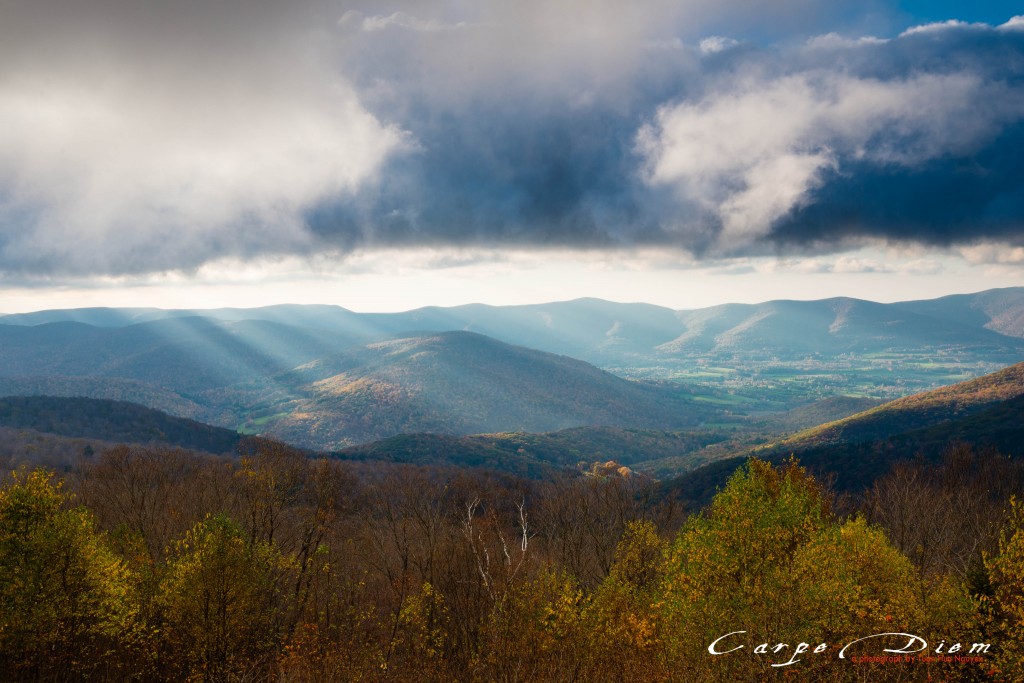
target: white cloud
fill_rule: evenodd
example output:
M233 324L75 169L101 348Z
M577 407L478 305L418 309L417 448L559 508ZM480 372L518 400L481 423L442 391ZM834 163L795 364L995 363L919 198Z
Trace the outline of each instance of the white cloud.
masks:
M0 231L5 233L6 248L19 252L26 261L59 259L64 267L130 269L142 265L159 267L166 257L177 252L174 264L201 263L204 249L233 251L233 241L270 249L294 249L307 239L300 215L303 210L328 197L350 191L372 176L384 157L400 144L400 137L362 109L354 93L340 83L320 94L290 92L277 101L238 99L234 101L176 103L178 97L191 97L189 92L156 93L120 86L101 90L64 82L59 89L44 90L29 82L6 83L0 91L0 168L14 189L15 203L6 208L34 212L33 225L18 225L11 211Z
M958 247L959 254L968 262L974 265L999 265L1024 266L1024 247L993 242L984 242L976 244Z
M140 26L108 37L84 15L57 26L50 19L26 18L56 28L56 36L40 33L38 46L5 26L0 33L0 269L29 272L122 273L194 268L212 257L308 250L311 238L302 214L321 201L350 193L372 180L384 159L404 144L401 132L377 120L362 105L354 87L327 62L317 34L264 15L258 28L247 26L249 4L220 16L214 7L199 12L146 6ZM173 35L175 28L197 37L184 48ZM65 51L63 42L79 46L79 53Z
M834 32L812 37L806 41L806 46L811 49L831 50L857 48L867 45L874 45L885 44L889 40L871 36L862 36L856 39L846 37Z
M914 26L902 32L900 37L933 33L938 33L954 29L977 28L989 28L987 24L981 23L970 23L959 20L952 19L942 22L936 22Z
M365 32L371 32L382 31L392 27L396 27L421 32L432 32L465 28L468 24L464 22L448 23L435 19L424 20L402 11L395 12L389 15L375 15L367 16L356 10L348 10L341 18L338 23L344 27L352 27Z
M1024 102L1007 92L1004 86L984 82L979 76L969 73L923 74L900 80L886 81L854 77L835 72L813 71L762 81L752 78L734 83L697 101L662 106L653 122L638 133L638 149L646 160L646 180L652 184L673 187L685 201L694 202L721 223L719 246L727 251L768 234L773 225L807 200L829 171L842 171L842 159L853 158L880 164L911 165L946 154L963 152L989 137L998 122L1024 112Z
M735 39L721 36L710 36L699 41L699 50L704 54L715 54L729 49L739 44Z
M1013 17L1003 24L997 27L1004 30L1024 30L1024 15L1018 15Z

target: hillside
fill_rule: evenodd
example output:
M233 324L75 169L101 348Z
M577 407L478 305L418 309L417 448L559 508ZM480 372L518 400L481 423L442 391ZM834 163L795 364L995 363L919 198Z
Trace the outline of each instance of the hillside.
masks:
M815 427L829 422L833 422L870 409L884 402L874 398L844 396L840 395L822 399L762 418L761 421L767 430L777 433L795 432Z
M44 396L85 397L129 402L142 405L179 417L199 419L207 412L206 408L195 401L154 384L128 379L97 377L33 376L0 377L0 396Z
M719 452L712 462L662 483L664 494L696 506L704 505L751 454L778 464L792 456L813 471L832 479L836 490L843 492L861 492L874 481L888 472L895 463L919 457L936 463L953 444L966 444L979 450L992 449L1015 458L1024 457L1024 362L977 379L896 400L847 418L806 430L786 439L755 448L736 448Z
M678 314L685 329L675 340L659 345L658 350L665 354L741 354L788 358L875 353L885 350L963 346L989 349L993 353L1010 353L1024 348L1020 342L979 326L921 314L903 308L850 298L836 298L814 301L773 301L760 304L730 304Z
M21 428L0 427L0 477L5 477L10 472L23 467L44 467L56 472L67 472L91 454L99 453L115 444L103 440L63 436Z
M705 416L717 412L693 401L679 385L660 385L624 380L579 360L506 344L472 332L448 332L404 337L375 343L305 365L278 378L279 383L298 387L307 397L282 407L287 414L265 423L268 431L286 440L321 448L371 441L402 433L469 434L512 431L545 432L585 425L626 426L639 428L668 429L697 426Z
M850 299L733 304L692 311L588 299L523 306L472 305L381 314L358 313L335 306L281 305L250 309L179 310L94 308L0 316L0 395L84 396L131 401L175 415L252 433L271 432L294 442L322 448L337 448L405 433L463 434L505 431L551 432L578 426L604 425L656 430L690 428L716 416L727 426L739 415L763 415L841 395L887 399L975 377L1024 357L1024 340L995 330L1010 332L1022 290L997 290L931 301L882 304ZM821 406L764 428L789 431L844 413L843 405ZM457 341L454 335L475 333L477 342Z
M989 329L1005 335L1024 338L1024 287L1015 287L990 290L973 294L953 295L930 300L900 302L893 305L909 311L967 325Z
M849 417L800 432L769 447L776 450L796 450L832 444L874 440L960 418L979 412L989 406L1024 395L1024 363L1019 363L1003 370L972 380L895 400Z
M957 444L966 444L986 454L988 448L1017 460L1024 457L1024 397L1018 397L994 405L971 416L947 421L940 424L896 434L884 439L801 448L789 451L759 452L758 457L779 464L794 456L802 465L831 482L835 491L842 493L861 493L889 471L897 463L920 458L932 463L939 462L948 449ZM721 458L662 482L661 491L663 496L681 501L691 508L701 508L724 486L734 471L748 460L748 455Z
M59 436L119 443L158 443L214 453L232 452L241 437L238 433L186 419L176 418L156 410L125 401L43 396L0 397L0 427L12 429L26 429Z
M286 370L346 346L351 340L337 335L262 321L226 322L191 316L113 328L98 327L76 322L59 322L33 326L0 325L0 376L98 377L136 380L179 393L196 393L255 379Z
M443 331L456 330L476 332L509 343L584 359L595 363L607 360L617 362L630 357L649 354L658 345L678 335L679 324L675 312L670 309L643 303L618 303L589 298L570 301L530 305L497 307L477 304L450 308L429 307L400 314L373 317L383 327L385 318L391 319L396 333L411 330Z
M721 442L728 434L708 431L673 432L605 427L580 427L551 433L533 434L521 432L459 436L428 434L407 434L344 449L331 455L346 460L370 460L428 465L446 465L462 467L482 467L534 478L547 476L556 471L581 465L613 460L622 465L633 466L655 459L674 458L680 461L711 443Z

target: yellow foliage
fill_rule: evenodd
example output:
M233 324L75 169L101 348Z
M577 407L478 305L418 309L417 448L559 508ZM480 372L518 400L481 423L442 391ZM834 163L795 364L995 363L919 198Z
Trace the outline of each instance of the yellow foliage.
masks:
M1024 682L1024 506L1016 499L1012 499L1010 515L1001 534L998 555L985 559L994 595L993 608L996 632L999 636L998 649L995 665L1004 680L1014 683Z
M14 473L12 482L0 492L0 667L7 672L34 671L40 676L62 678L70 672L81 674L98 667L116 665L111 656L115 647L130 654L142 638L143 630L139 622L134 576L106 545L104 537L96 532L92 515L82 507L70 507L70 499L50 473L38 471Z
M275 644L276 595L273 572L283 561L270 546L261 543L249 544L237 523L223 516L211 516L191 529L172 549L158 597L165 621L164 643L179 654L182 672L202 680L219 680L267 656Z
M709 514L691 518L669 550L659 605L663 637L674 669L696 680L753 680L780 672L770 664L785 662L790 655L750 656L754 643L801 643L840 645L870 634L897 631L918 633L937 626L923 604L920 579L911 562L890 544L883 531L858 518L836 521L812 477L792 462L778 469L753 459L714 500ZM839 680L864 674L864 669L836 666L834 649L829 657L803 657L793 670L820 680ZM742 630L747 643L744 653L711 658L706 648L718 637ZM948 599L942 603L947 615L957 613Z

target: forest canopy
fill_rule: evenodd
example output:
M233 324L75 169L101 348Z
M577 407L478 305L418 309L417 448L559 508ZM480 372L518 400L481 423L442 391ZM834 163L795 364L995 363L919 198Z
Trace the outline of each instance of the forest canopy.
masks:
M776 466L753 458L736 472L705 510L685 515L645 481L607 470L531 482L491 472L394 465L381 468L314 458L277 442L250 438L233 458L165 448L120 446L86 459L62 477L40 468L13 471L0 490L0 669L5 680L546 681L707 681L764 680L789 673L810 680L1021 680L1024 514L1012 495L1023 477L1014 461L965 447L953 448L940 468L920 462L898 466L857 501L838 497L794 460ZM927 535L931 527L953 517L989 521L946 535ZM885 650L914 652L895 664Z

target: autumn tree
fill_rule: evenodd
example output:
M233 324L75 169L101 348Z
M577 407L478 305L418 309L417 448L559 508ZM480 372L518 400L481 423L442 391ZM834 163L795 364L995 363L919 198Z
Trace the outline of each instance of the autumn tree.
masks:
M152 563L161 562L171 542L208 514L215 505L206 487L198 485L202 478L199 474L200 469L213 466L212 462L193 453L175 448L120 445L107 450L94 460L86 460L79 469L76 482L82 500L96 515L101 525L123 543L140 545Z
M1024 680L1024 505L1015 497L1011 502L1009 517L999 537L998 553L986 558L985 562L991 583L992 595L984 598L992 617L994 634L999 638L996 665L1004 680L1019 683Z
M275 578L282 559L272 546L262 542L250 543L241 527L229 518L218 514L200 522L172 547L158 597L164 625L162 642L168 663L174 665L183 679L191 676L204 681L218 681L246 673L251 675L269 667L279 642L279 634L276 630L278 597Z
M651 513L651 508L639 494L646 483L637 479L618 476L583 476L561 475L540 487L535 514L535 524L539 542L543 542L547 554L589 588L595 588L609 572L618 542L629 523Z
M671 680L672 675L666 661L657 605L660 600L660 590L665 564L666 543L650 520L638 520L627 524L623 536L616 549L613 563L607 576L584 607L582 634L591 657L589 679L599 681L643 680L648 681Z
M977 583L983 576L982 553L995 551L1010 496L1024 488L1024 469L1019 462L1010 459L991 449L977 449L961 442L947 448L940 463L934 464L922 459L897 464L886 476L879 479L866 494L863 509L869 520L885 528L893 544L913 561L923 576L937 580L947 576Z
M143 633L138 622L133 593L133 579L125 565L109 549L103 536L96 532L93 517L85 508L72 506L68 495L50 473L41 470L16 472L0 494L0 670L5 680L60 680L101 672L111 673L121 666L130 666Z
M914 632L928 623L915 581L918 576L908 559L890 545L883 531L859 518L837 520L815 479L793 461L778 468L754 459L734 475L706 513L691 518L669 551L664 577L662 624L675 669L688 672L693 680L752 680L770 675L793 656L798 642L837 644L866 634L896 631ZM832 658L802 656L791 667L818 680L839 680L867 674L865 668L835 667ZM743 648L724 656L710 656L707 647L720 636L739 631ZM763 656L754 650L756 644L768 641L791 644L785 652ZM886 672L872 672L879 680Z

